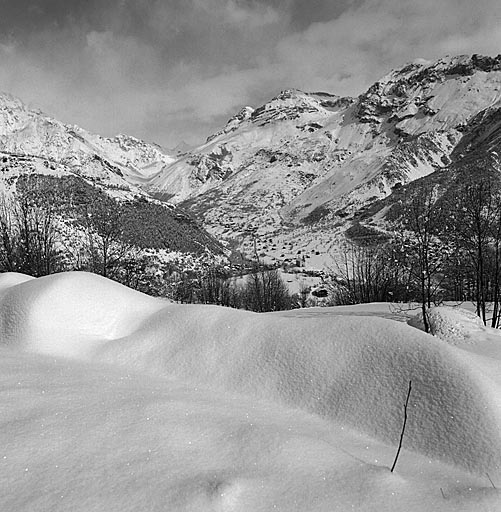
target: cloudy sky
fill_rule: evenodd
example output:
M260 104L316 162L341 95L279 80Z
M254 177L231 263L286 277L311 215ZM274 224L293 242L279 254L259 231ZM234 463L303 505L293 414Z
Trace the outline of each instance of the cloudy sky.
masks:
M293 87L313 91L322 90L344 95L356 95L392 68L418 58L434 59L447 54L476 53L495 55L501 52L501 2L496 0L0 0L0 90L11 93L57 118L105 135L123 132L171 147L183 139L191 144L201 142L244 105L258 106L283 89Z

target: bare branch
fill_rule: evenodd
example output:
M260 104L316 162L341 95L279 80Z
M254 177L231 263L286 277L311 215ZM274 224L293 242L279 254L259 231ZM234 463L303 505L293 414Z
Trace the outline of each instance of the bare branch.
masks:
M402 446L403 439L407 420L407 409L410 396L412 388L412 381L409 381L409 386L406 401L404 405L404 420L403 424L400 438L399 445L394 461L390 471L393 472L397 462Z

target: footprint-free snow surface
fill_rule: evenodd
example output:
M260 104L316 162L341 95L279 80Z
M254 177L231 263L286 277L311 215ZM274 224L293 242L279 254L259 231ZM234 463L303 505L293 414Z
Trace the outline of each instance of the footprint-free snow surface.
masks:
M5 512L246 511L496 511L501 509L501 385L501 337L493 335L457 346L402 323L373 316L290 313L259 314L213 306L174 304L140 294L101 277L77 271L35 279L18 274L0 274L0 510ZM413 381L402 448L394 473L389 472L399 443L409 381Z

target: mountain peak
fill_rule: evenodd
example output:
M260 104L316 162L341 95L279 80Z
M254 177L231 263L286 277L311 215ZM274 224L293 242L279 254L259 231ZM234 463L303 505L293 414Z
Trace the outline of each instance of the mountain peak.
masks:
M391 71L377 82L382 83L386 83L392 81L406 79L406 80L431 78L433 79L449 77L456 75L469 76L478 71L488 72L495 71L501 71L501 54L496 57L485 56L477 54L469 55L461 54L463 55L448 55L435 61L430 61L423 59L417 59L412 62Z
M299 97L304 97L308 95L304 92L298 89L294 88L288 88L290 89L285 89L280 92L274 99L278 100L282 100L295 99Z
M8 92L0 91L0 104L7 103L22 105L24 106L24 103L17 97Z
M206 143L210 142L221 135L227 134L232 132L238 129L242 123L250 119L254 112L254 108L249 106L244 106L236 115L229 119L225 127L221 130L212 135L207 138Z

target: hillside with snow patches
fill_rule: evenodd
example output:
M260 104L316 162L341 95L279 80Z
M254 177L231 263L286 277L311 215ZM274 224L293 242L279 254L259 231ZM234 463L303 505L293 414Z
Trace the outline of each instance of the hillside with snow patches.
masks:
M209 231L219 237L237 240L238 247L249 253L254 252L254 239L260 253L266 261L280 263L305 256L309 267L324 266L328 252L335 251L351 223L358 213L376 200L389 196L395 188L441 170L448 171L469 154L499 149L499 114L501 106L501 56L494 58L475 55L444 58L436 62L417 61L389 73L357 98L343 98L327 93L308 93L297 90L286 90L260 108L245 107L203 145L190 151L142 183L143 188L153 195L185 206L195 213Z
M501 394L499 332L480 327L461 311L435 313L433 324L444 339L429 335L403 323L376 316L385 310L380 304L260 314L214 306L180 305L146 296L97 275L75 272L37 278L10 273L0 275L0 509L7 511L126 511L255 512L276 510L289 512L378 511L495 511L501 509ZM405 402L409 381L413 383L402 450L394 472L390 471L402 429Z

